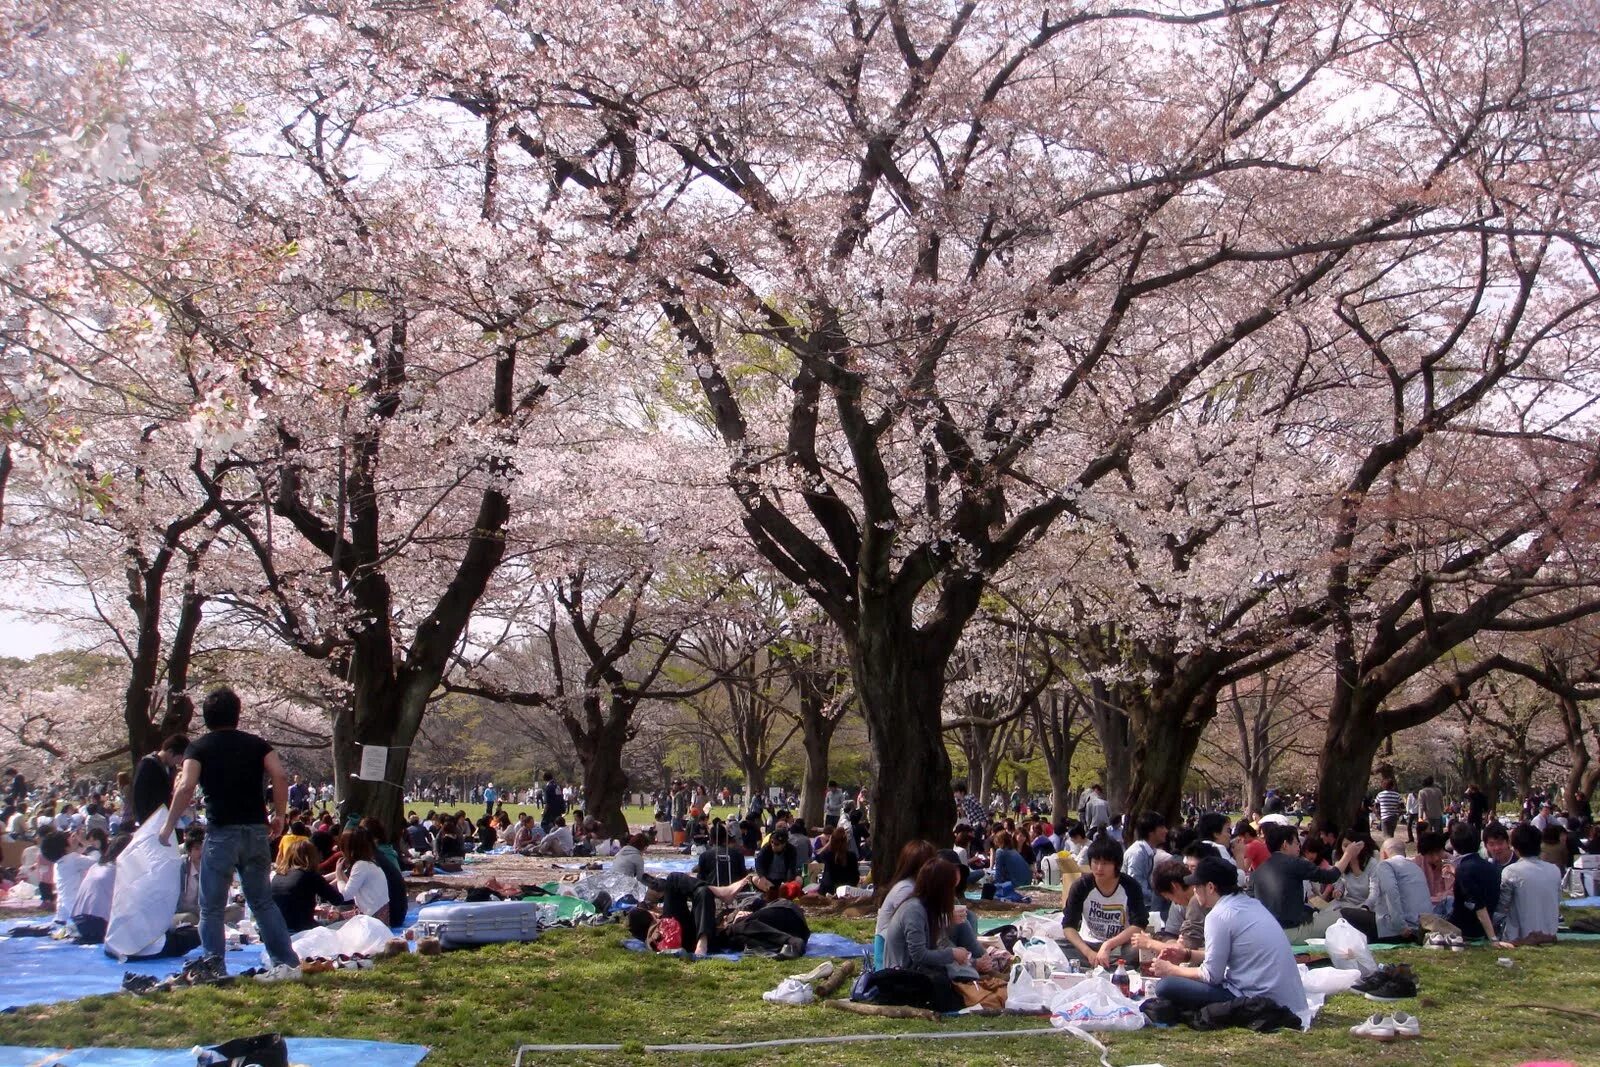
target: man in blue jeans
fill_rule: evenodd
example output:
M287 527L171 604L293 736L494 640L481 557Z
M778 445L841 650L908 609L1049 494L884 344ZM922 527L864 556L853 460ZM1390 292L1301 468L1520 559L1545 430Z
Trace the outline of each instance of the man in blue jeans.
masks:
M207 734L191 743L186 751L170 809L160 834L161 844L169 845L174 827L188 809L197 787L204 791L207 828L202 848L199 895L201 945L219 973L225 973L224 912L236 870L263 944L275 965L256 977L263 982L299 979L299 961L283 918L274 901L270 888L271 860L263 778L271 780L274 828L282 830L287 802L287 779L278 755L265 740L238 729L241 707L238 695L226 687L209 692L201 708Z
M1181 965L1158 958L1150 967L1159 980L1153 994L1174 1003L1180 1010L1196 1010L1206 1005L1252 996L1264 997L1304 1019L1307 1007L1304 989L1287 935L1267 907L1239 891L1237 868L1219 857L1203 857L1184 882L1192 887L1201 905L1210 909L1205 921L1204 958L1198 966Z

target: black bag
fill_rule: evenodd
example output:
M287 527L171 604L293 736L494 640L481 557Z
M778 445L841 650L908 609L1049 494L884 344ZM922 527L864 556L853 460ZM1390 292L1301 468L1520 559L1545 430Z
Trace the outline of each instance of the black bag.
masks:
M1244 1028L1260 1033L1270 1033L1280 1029L1300 1030L1302 1023L1298 1015L1266 997L1252 996L1206 1005L1195 1013L1189 1025L1195 1030L1208 1031L1231 1028Z
M922 972L903 968L885 968L865 973L855 984L850 999L857 1002L915 1007L946 1013L960 1011L966 1005L949 980L941 982Z
M287 1047L283 1037L277 1032L250 1037L234 1039L219 1045L200 1050L197 1057L197 1067L289 1067Z

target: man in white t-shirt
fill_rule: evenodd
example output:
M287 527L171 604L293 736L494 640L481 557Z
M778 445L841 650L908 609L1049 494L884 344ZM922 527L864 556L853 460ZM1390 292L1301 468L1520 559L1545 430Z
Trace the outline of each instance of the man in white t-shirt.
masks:
M1116 957L1137 962L1137 953L1132 944L1133 936L1147 928L1150 919L1143 890L1133 878L1120 872L1123 855L1120 845L1107 837L1102 837L1089 846L1085 857L1090 873L1080 876L1064 893L1063 930L1071 951L1086 964L1111 968Z
M98 862L98 850L86 852L84 843L77 834L70 835L54 832L45 835L40 842L40 857L54 865L54 880L57 908L54 916L55 922L70 923L72 906L78 893L83 876Z

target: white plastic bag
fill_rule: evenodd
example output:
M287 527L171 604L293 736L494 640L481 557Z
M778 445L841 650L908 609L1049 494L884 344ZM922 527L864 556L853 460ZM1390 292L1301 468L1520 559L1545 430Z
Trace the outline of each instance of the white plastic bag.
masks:
M116 871L113 900L104 943L106 952L121 960L157 951L162 948L181 893L181 864L185 861L173 847L160 845L159 832L167 819L164 805L150 816L136 831L132 840L115 861Z
M358 915L333 926L319 927L294 935L292 941L296 954L302 957L320 957L331 958L343 955L377 955L386 949L388 942L393 935L388 927L378 919L365 915Z
M1020 960L1012 966L1008 985L1005 1010L1012 1012L1035 1013L1049 1010L1051 1003L1061 991L1049 977L1049 969L1036 964L1032 966Z
M1060 945L1054 940L1038 938L1029 938L1015 943L1013 947L1016 957L1023 962L1038 962L1052 969L1067 970L1068 960Z
M1360 972L1354 968L1339 968L1329 967L1310 969L1301 964L1300 970L1306 994L1318 994L1324 996L1347 992L1360 980Z
M1377 964L1368 946L1367 937L1342 917L1327 930L1325 948L1334 967L1345 969L1358 969L1363 976L1377 971Z
M1124 996L1109 979L1101 975L1093 975L1078 983L1073 988L1059 994L1051 1005L1051 1021L1054 1026L1064 1029L1075 1027L1085 1031L1130 1031L1142 1028L1146 1020L1136 1003Z

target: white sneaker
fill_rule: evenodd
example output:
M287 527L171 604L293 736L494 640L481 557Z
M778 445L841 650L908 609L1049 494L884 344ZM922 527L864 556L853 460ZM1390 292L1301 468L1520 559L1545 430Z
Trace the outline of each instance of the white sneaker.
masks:
M277 964L261 973L254 976L256 981L265 983L283 981L297 981L303 976L299 967Z
M1382 1041L1390 1041L1396 1037L1396 1030L1394 1017L1374 1014L1361 1024L1351 1027L1349 1032L1354 1036L1367 1037Z
M822 980L832 975L834 968L832 961L825 960L810 971L799 975L793 976L796 981L808 984L812 984Z
M1441 950L1450 948L1449 936L1443 933L1436 932L1428 935L1424 946L1429 949Z
M1392 1024L1395 1037L1402 1038L1420 1038L1420 1021L1414 1016L1402 1011L1397 1011L1386 1020Z

